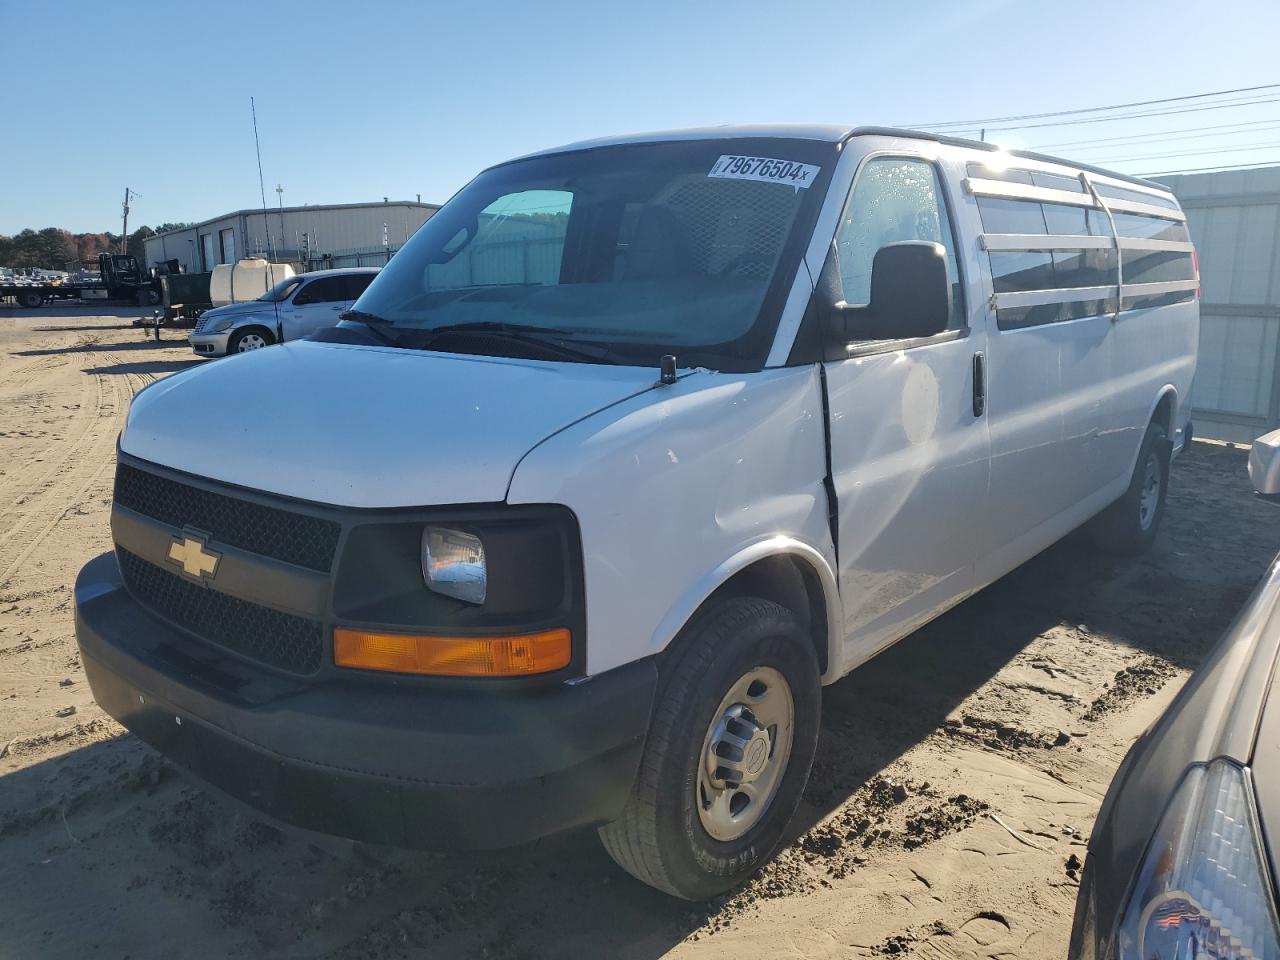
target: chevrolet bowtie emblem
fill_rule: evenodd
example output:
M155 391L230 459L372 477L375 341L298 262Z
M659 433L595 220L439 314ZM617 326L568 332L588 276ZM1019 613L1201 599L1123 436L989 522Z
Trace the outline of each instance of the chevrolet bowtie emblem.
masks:
M202 537L185 533L182 537L173 539L168 552L168 559L179 565L188 576L198 579L211 578L215 575L220 559L220 554L206 549L204 541Z

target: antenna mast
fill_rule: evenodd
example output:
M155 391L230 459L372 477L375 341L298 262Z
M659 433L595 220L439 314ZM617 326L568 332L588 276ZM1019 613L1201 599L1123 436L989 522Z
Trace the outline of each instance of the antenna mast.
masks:
M257 160L264 229L266 233L271 260L271 264L268 268L268 276L272 289L275 285L274 266L276 259L275 250L271 241L267 206L265 198L265 189L261 162L260 147L256 117L256 105L254 99L251 95L251 106L255 143L255 151ZM284 342L283 329L280 318L278 299L273 298L273 305L276 323L276 342Z

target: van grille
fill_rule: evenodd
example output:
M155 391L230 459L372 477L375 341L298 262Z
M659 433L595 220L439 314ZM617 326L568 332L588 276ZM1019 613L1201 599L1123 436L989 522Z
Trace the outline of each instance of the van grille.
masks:
M116 553L125 584L140 604L167 620L209 642L267 665L295 674L312 674L318 670L322 659L323 629L319 622L274 610L200 586L117 547Z
M177 528L191 527L205 533L214 541L323 573L331 569L341 529L336 521L293 512L202 489L120 463L116 473L115 500L119 505Z

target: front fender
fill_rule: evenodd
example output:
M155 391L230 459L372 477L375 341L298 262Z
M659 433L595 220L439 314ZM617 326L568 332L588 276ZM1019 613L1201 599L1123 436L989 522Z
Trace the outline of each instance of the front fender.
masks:
M843 612L829 539L825 552L790 536L773 536L746 545L696 581L679 599L659 622L651 640L651 649L654 653L662 651L671 643L702 604L736 575L759 561L772 557L783 556L793 558L805 564L817 578L823 595L826 622L827 654L825 660L827 668L822 679L825 684L839 678L841 657L839 641Z
M824 416L817 367L803 366L739 374L693 372L673 384L639 394L600 411L552 435L531 450L516 467L508 493L508 503L560 503L575 512L581 529L587 613L587 673L594 675L651 655L662 649L701 601L740 566L783 546L810 560L825 586L833 582L827 495L823 483L826 470Z

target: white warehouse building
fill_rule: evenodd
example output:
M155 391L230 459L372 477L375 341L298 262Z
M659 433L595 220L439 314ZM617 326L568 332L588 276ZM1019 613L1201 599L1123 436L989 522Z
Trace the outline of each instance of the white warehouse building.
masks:
M1161 177L1173 190L1187 215L1189 231L1198 253L1201 279L1201 322L1198 363L1192 394L1194 428L1197 436L1246 443L1280 426L1280 166Z
M188 227L159 234L145 240L145 256L149 268L174 259L188 272L207 272L218 264L233 263L242 258L256 256L292 263L300 270L363 265L382 265L440 206L433 204L409 201L386 201L379 203L316 205L236 211Z

